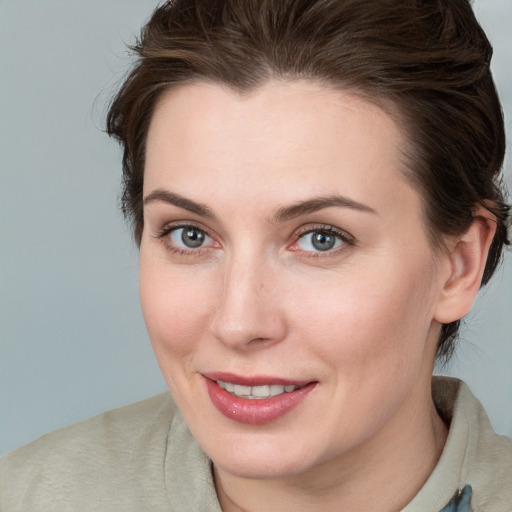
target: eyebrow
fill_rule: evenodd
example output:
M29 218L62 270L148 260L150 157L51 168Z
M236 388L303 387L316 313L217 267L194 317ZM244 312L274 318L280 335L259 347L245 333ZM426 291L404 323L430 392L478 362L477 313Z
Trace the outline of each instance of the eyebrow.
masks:
M341 207L348 208L367 213L378 215L377 211L367 205L343 196L337 195L332 195L313 198L284 207L278 209L276 213L271 217L271 222L276 223L283 222L330 207ZM157 189L146 196L143 200L144 205L154 202L164 202L179 207L203 217L211 219L216 218L212 210L207 206L170 191L162 189Z
M212 211L208 206L201 204L169 191L161 189L157 189L149 194L144 198L143 203L145 205L155 202L162 202L174 205L206 218L212 219L216 218Z
M272 217L272 222L282 222L290 220L300 216L312 213L325 208L334 207L339 207L350 208L359 211L378 215L377 211L367 205L343 196L337 195L330 195L332 196L319 197L299 202L287 207L280 208Z

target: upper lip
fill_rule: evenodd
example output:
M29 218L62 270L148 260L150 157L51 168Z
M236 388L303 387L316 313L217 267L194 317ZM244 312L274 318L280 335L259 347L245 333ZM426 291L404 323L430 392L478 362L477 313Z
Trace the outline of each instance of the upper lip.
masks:
M308 380L303 380L291 379L280 377L259 375L251 376L243 376L225 372L207 372L201 374L206 378L215 381L229 382L230 383L246 386L260 386L272 384L283 385L283 386L292 385L300 387L314 381Z

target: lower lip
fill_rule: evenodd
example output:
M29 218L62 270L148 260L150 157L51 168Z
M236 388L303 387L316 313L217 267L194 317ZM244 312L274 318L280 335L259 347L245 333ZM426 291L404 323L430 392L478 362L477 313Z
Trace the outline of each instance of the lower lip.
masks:
M280 395L263 399L248 399L235 396L220 387L215 381L205 378L209 396L212 402L219 411L225 416L230 419L240 423L256 425L264 424L276 420L285 415L301 403L316 385L315 381L291 392L286 392Z

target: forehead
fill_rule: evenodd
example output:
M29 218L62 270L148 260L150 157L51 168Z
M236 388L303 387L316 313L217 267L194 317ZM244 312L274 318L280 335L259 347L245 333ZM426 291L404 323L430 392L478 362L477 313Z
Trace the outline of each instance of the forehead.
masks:
M242 135L259 134L263 137L269 132L280 135L280 139L285 142L287 133L295 137L299 135L312 142L305 147L315 147L313 143L325 140L324 133L316 134L313 128L321 125L325 131L331 131L333 137L339 135L344 139L350 138L350 133L342 121L346 119L350 122L360 121L355 128L368 134L373 131L386 130L390 144L402 145L402 132L387 111L397 110L383 101L373 101L355 92L336 89L311 80L272 80L257 88L243 93L221 84L199 82L175 86L164 93L155 107L149 132L150 139L155 131L199 137L202 133L225 132L227 136L232 128ZM175 130L171 129L178 123ZM386 110L380 107L386 105Z
M395 195L398 189L408 186L402 172L404 139L401 129L390 116L376 104L350 93L331 89L315 82L303 81L272 81L244 96L224 86L201 83L179 86L168 91L157 104L148 133L144 190L145 194L157 187L166 187L187 195L191 190L202 197L213 192L220 197L254 199L285 202L300 199L301 187L305 194L348 194L355 200L373 201L377 207L381 195Z

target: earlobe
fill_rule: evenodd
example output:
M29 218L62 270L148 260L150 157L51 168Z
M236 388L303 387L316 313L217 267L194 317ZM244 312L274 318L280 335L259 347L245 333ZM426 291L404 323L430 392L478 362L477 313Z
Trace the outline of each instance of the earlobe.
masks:
M460 319L470 311L479 289L485 267L490 246L496 230L496 222L494 216L483 208L479 208L476 212L473 220L468 230L454 242L448 253L449 267L448 277L444 281L436 309L434 318L440 323L449 323Z

